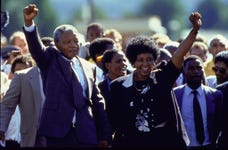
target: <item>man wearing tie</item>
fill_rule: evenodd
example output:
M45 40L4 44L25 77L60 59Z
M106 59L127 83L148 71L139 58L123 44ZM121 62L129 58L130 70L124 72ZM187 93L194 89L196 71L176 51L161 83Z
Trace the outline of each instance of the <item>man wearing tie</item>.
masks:
M190 141L190 144L188 145L189 149L215 148L216 140L218 137L221 126L221 117L222 97L222 93L217 90L204 85L203 82L204 78L204 74L203 61L197 56L191 55L185 59L183 67L183 74L186 84L174 88L174 90L177 100L183 119Z
M29 4L24 9L24 17L25 25L23 29L28 43L30 52L41 71L41 72L46 100L43 107L38 134L46 137L48 147L94 147L98 146L103 147L107 147L108 143L107 141L110 136L110 128L105 110L105 106L104 99L101 95L96 82L95 66L83 59L76 56L79 49L78 31L71 25L61 25L56 28L54 32L54 37L55 47L46 47L42 44L33 20L37 15L38 11L39 11L35 4Z

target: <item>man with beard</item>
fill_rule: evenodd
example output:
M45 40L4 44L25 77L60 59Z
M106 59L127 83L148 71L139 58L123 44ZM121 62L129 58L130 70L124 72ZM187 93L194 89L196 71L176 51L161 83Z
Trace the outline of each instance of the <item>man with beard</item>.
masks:
M190 140L189 149L215 148L216 140L219 134L220 129L221 125L221 117L222 97L222 93L217 90L204 85L203 82L204 78L204 74L203 61L198 56L192 55L185 59L182 72L185 80L185 84L174 88L174 90L177 100L183 119L186 129L188 135Z

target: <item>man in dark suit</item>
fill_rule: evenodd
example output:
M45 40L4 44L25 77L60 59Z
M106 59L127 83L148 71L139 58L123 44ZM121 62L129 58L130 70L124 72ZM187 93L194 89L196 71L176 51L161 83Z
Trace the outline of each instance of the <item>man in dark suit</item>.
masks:
M197 56L192 55L185 59L183 67L183 74L186 84L179 86L174 89L178 104L180 108L183 119L186 129L188 135L190 140L189 149L194 148L192 149L201 148L215 148L216 140L219 134L221 125L221 117L222 97L222 93L215 89L209 87L202 84L204 78L203 61ZM198 92L197 97L201 111L198 115L202 116L202 122L195 124L197 117L194 117L194 95L194 91L192 94L192 90ZM198 137L197 139L197 134L203 130L201 141ZM198 131L197 128L202 124L202 129Z
M55 47L45 47L42 43L33 20L37 15L38 11L39 11L35 4L29 4L24 9L24 19L25 23L24 30L31 54L41 71L43 81L44 91L46 99L43 108L38 134L45 136L47 140L47 147L96 147L97 145L101 147L107 147L108 143L107 141L110 134L110 128L105 110L105 106L104 99L101 95L96 83L96 71L95 66L83 59L76 56L79 49L78 31L71 25L62 25L56 28L54 32L54 37Z
M222 115L223 117L222 121L223 121L222 125L221 136L219 138L218 143L218 147L220 148L224 148L224 149L228 147L228 81L225 82L221 84L216 87L217 89L222 91L223 95L223 113Z

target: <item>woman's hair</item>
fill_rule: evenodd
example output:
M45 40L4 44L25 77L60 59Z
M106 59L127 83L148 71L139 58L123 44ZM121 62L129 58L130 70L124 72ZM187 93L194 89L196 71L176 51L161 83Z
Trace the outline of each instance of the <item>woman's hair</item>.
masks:
M122 53L123 53L124 56L124 54L121 50L113 49L112 49L110 50L105 51L103 55L102 62L103 66L102 64L103 67L102 68L104 74L107 74L108 73L108 69L106 68L105 63L110 63L113 58L115 54Z
M97 38L92 41L89 47L89 51L90 55L94 62L96 62L96 59L97 55L103 55L103 54L109 47L109 45L114 45L115 43L112 39L104 37L100 37L102 38Z
M160 51L157 45L154 40L150 37L143 35L139 35L141 36L137 36L131 39L127 45L126 50L126 56L132 65L135 63L137 56L138 55L144 53L151 53L153 55L154 59L155 62L160 54Z
M29 55L19 55L17 56L13 59L11 68L11 72L14 73L15 71L16 64L24 64L29 66L30 67L36 66L34 65L36 64L33 58Z
M219 62L217 61L222 62L228 67L228 51L224 50L225 51L222 51L216 54L216 55L214 59L214 63L215 63Z

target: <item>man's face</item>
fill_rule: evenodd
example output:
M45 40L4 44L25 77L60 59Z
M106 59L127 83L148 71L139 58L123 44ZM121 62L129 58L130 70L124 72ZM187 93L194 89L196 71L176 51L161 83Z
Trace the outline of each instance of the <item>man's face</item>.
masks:
M189 60L184 68L184 70L183 71L186 82L186 83L198 85L199 83L200 85L202 81L204 76L203 69L203 65L201 61L197 59L192 59L194 60Z
M195 55L200 57L205 63L207 59L207 55L205 51L205 50L199 47L193 47L190 52L191 55Z
M228 81L228 68L225 64L225 63L221 61L217 61L214 67L213 68L214 71L217 79L217 84L220 84L226 81Z
M77 55L79 50L79 42L76 34L71 31L69 31L62 33L62 35L60 37L59 41L55 43L57 48L59 49L59 50L66 58L71 59Z
M103 34L100 29L96 27L93 27L89 29L87 35L87 39L90 43L91 42L95 39L98 38L103 37Z
M215 58L216 54L220 52L221 51L225 50L226 49L224 41L223 41L219 39L213 39L210 43L210 51Z

